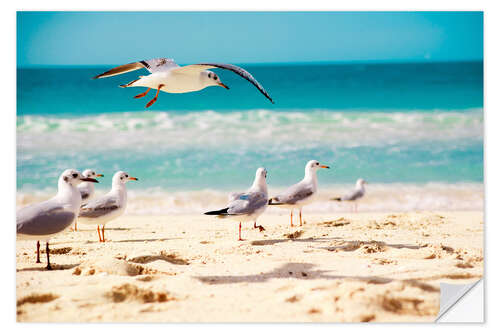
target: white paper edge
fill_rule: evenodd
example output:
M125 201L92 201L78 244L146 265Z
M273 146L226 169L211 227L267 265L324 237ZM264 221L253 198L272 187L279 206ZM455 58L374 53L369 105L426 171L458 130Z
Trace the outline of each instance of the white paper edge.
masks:
M466 322L479 323L484 322L484 283L483 279L481 279L472 283L459 285L443 283L440 284L441 291L440 296L440 310L435 322L461 323Z

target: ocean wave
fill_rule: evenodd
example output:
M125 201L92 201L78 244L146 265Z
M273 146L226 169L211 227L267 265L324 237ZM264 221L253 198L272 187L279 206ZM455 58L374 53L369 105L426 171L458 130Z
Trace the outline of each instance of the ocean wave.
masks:
M113 113L76 117L26 115L17 117L18 147L27 149L34 148L40 149L53 147L63 140L77 149L94 148L117 148L132 144L144 147L159 144L165 147L206 146L273 144L287 144L299 140L303 146L329 142L339 146L355 146L389 144L404 142L468 139L483 140L483 113L481 108L464 111L448 111L438 110L430 112L407 111L395 112L363 112L328 110L318 110L302 111L294 110L277 112L263 109L264 110L239 111L226 113L210 111L184 113L170 112L135 112Z
M366 196L358 203L358 209L365 212L386 211L398 212L403 211L419 211L423 210L446 211L483 210L484 188L483 183L463 183L451 184L443 183L409 184L396 183L398 184L368 184ZM154 188L146 190L128 190L127 214L138 215L193 214L202 213L208 210L221 208L227 204L227 196L231 191L224 192L207 189L198 191L169 191L158 188ZM304 208L304 213L329 213L347 211L351 209L350 203L340 203L329 199L352 190L352 185L331 185L320 189L316 202ZM48 188L44 190L32 191L17 191L17 208L33 203L48 199L53 194L54 189ZM269 207L266 213L273 214L288 214L287 210L274 207ZM269 188L269 195L274 195L280 192L283 188ZM101 191L97 191L96 197L105 193Z

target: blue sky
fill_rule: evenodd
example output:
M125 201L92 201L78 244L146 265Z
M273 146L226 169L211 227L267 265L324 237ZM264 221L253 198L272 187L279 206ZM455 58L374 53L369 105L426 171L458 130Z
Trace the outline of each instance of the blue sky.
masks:
M240 63L385 61L438 61L483 60L483 14L479 12L287 12L92 12L17 12L17 66L58 65L103 65L118 64L161 56L174 58L180 64L209 61Z

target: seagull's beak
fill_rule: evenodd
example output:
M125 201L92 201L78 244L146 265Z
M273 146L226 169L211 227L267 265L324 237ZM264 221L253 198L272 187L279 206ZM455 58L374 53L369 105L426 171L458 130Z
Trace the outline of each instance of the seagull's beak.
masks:
M99 183L96 179L92 178L83 178L80 180L85 181L97 183Z
M325 165L321 165L318 167L323 168L329 169L330 167Z
M224 88L229 90L230 88L226 85L221 82L217 84L220 85L218 86L224 87Z
M138 181L138 178L134 177L130 177L127 179L131 180Z
M102 174L97 174L96 177L104 177L104 175Z

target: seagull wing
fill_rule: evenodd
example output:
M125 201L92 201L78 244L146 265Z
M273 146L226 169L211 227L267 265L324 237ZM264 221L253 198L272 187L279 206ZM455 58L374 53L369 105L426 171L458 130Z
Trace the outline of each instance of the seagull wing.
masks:
M341 198L342 201L351 201L356 200L360 198L364 195L364 192L360 190L354 190L354 191L346 195Z
M230 202L229 204L227 213L231 215L249 215L253 213L257 210L267 205L267 196L262 192L248 192L239 195L236 200Z
M245 192L233 192L228 195L228 201L230 202L238 199L240 196L245 194Z
M95 218L106 215L120 208L117 198L112 196L105 196L98 199L89 202L81 207L79 216L89 218Z
M115 67L105 72L92 78L95 79L109 77L137 70L143 68L145 68L151 73L163 71L167 71L173 68L179 67L174 61L173 59L161 58L156 58L148 60L144 60L123 65Z
M234 65L228 64L208 63L199 64L189 65L181 67L174 69L175 72L180 73L198 73L208 69L219 68L229 70L235 73L245 79L251 83L267 98L274 104L274 102L270 96L261 84L248 72L244 69L240 67Z
M300 201L306 199L314 193L310 185L305 184L300 182L288 188L285 192L272 199L271 205L290 204L295 204Z
M63 230L72 224L76 216L75 213L64 209L61 204L49 200L48 201L33 205L23 208L17 212L16 222L18 234L33 235L49 235L57 233Z

